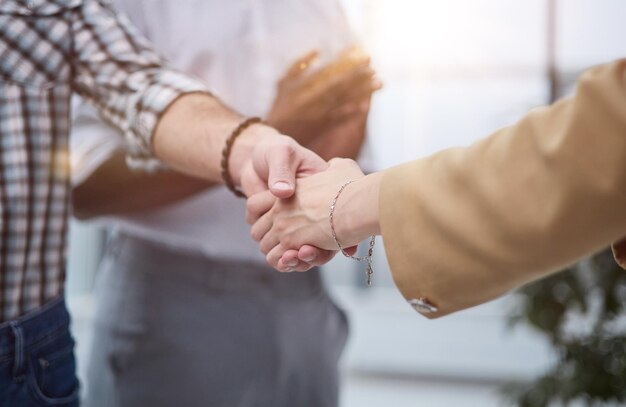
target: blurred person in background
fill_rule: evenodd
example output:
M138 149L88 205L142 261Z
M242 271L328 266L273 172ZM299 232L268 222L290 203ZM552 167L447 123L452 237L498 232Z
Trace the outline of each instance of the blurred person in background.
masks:
M245 222L245 200L235 200L229 190L167 170L148 174L129 171L124 160L124 137L99 119L89 106L81 106L72 135L73 206L78 218L99 218L116 230L109 243L97 277L95 338L88 372L87 395L90 406L334 406L338 397L338 360L347 338L347 319L326 294L318 270L306 274L278 275L267 265ZM265 117L267 122L327 159L337 156L355 158L362 147L371 94L380 87L365 55L355 49L345 16L336 0L283 0L268 2L201 0L176 1L120 0L115 3L176 67L205 81L220 99L247 115Z

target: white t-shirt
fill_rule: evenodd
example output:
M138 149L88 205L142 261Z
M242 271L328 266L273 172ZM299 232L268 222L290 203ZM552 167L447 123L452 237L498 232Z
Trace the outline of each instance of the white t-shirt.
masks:
M115 0L118 10L127 14L136 26L147 36L174 67L198 77L207 83L215 94L228 105L246 116L265 116L274 100L277 82L295 60L313 49L320 50L320 63L329 62L353 42L344 13L336 0ZM245 201L235 197L223 187L218 187L167 207L130 216L109 217L100 219L132 235L166 244L183 250L200 251L214 258L265 261L256 244L250 237L250 228L245 221ZM77 116L71 137L73 185L80 184L114 151L124 145L123 136L102 122L90 107L82 104L77 110Z

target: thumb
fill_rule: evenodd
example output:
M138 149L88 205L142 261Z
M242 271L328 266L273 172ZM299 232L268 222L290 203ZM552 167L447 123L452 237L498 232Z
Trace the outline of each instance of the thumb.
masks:
M295 193L295 186L296 172L300 164L294 146L286 144L277 147L271 152L267 154L266 158L268 169L268 187L274 196L280 198L289 198Z
M328 169L328 163L316 154L292 140L290 142L275 146L270 152L266 153L266 159L268 171L268 187L275 197L284 199L290 197L295 193L296 181L296 177L308 176Z

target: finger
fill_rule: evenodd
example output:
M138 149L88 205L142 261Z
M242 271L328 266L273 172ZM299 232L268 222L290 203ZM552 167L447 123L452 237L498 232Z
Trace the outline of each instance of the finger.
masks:
M284 143L277 146L267 153L265 158L268 170L268 187L273 194L279 198L288 198L293 195L295 188L295 178L300 158L296 156L294 145Z
M280 244L278 244L268 252L266 256L266 260L269 265L275 268L279 271L293 271L290 267L286 265L281 262L279 263L283 254L288 250Z
M284 199L291 197L295 191L295 182L296 174L303 175L309 175L326 169L326 162L320 157L313 152L301 146L294 140L288 137L284 137L284 141L275 144L272 148L265 151L265 158L267 169L267 173L268 187L276 197Z
M379 90L382 89L383 85L377 78L373 78L366 82L359 83L352 87L347 89L343 92L338 93L336 97L337 99L337 103L343 104L348 103L359 103L364 100L371 98L372 95Z
M241 181L241 187L246 196L250 197L257 194L267 190L267 183L259 176L257 172L252 165L248 165L242 170Z
M251 238L260 244L260 250L265 254L274 246L267 247L270 241L275 241L275 239L270 240L266 238L267 235L270 231L273 225L273 218L270 211L260 217L252 226L250 232ZM266 240L266 245L261 245L264 239ZM268 249L263 250L264 247Z
M372 76L363 75L357 77L351 78L351 80L337 85L333 90L335 100L335 104L339 105L351 102L361 101L364 97L368 97L382 87L382 83L376 78Z
M330 120L335 121L340 121L351 118L354 116L361 116L369 112L369 109L372 96L375 90L369 89L364 89L347 96L346 99L338 102L340 106L330 111L328 115Z
M310 67L315 61L319 56L319 50L312 50L303 56L295 60L286 73L283 77L283 79L291 79L300 75L304 72L310 68Z
M299 261L297 265L292 267L293 270L299 272L304 272L309 270L314 267L314 266L305 262Z
M283 253L282 258L281 256L280 262L288 267L291 267L297 265L300 259L298 257L298 250L292 249L290 249Z
M311 269L313 267L305 262L302 262L296 259L290 264L285 264L281 258L278 262L277 269L282 272L295 272L293 271L303 272Z
M352 72L359 69L370 66L370 56L364 55L355 58L342 55L336 60L330 63L317 71L314 75L318 80L325 81L339 76L348 75Z
M270 216L265 215L252 227L259 225L257 230L256 228L253 233L253 238L257 236L256 233L263 236L259 240L259 246L262 253L267 254L276 246L280 244L280 239L276 231L272 231L273 221ZM263 224L259 223L263 221Z
M281 256L278 262L279 269L285 268L290 271L295 271L302 272L310 270L314 266L312 265L297 259L297 257L291 259L285 262Z
M267 213L272 207L276 201L276 197L269 191L263 191L248 197L246 204L246 219L247 223L252 225L258 221L260 217Z
M366 60L369 64L370 58L369 54L364 51L360 46L356 45L352 45L344 50L341 54L340 59L346 59L350 61L361 61Z
M356 66L354 69L332 77L329 84L336 88L340 87L342 89L348 89L353 86L360 83L366 83L370 81L375 77L376 73L370 66L366 65Z
M273 267L280 272L286 273L296 271L291 268L293 267L282 262L282 258L281 260L280 258L276 266L271 265Z
M318 106L318 109L328 112L341 107L345 104L357 102L369 97L381 87L382 83L368 73L363 73L360 75L348 78L339 79L320 90L318 94L313 97L314 101L314 106Z
M356 253L358 249L358 246L350 246L352 247L344 248L344 252L349 255L352 256L354 256Z
M334 66L328 66L308 76L302 84L302 89L301 98L308 100L315 99L325 94L345 82L352 82L359 77L361 81L374 76L374 72L366 62L360 64L352 65L338 69Z
M297 255L298 259L311 265L319 266L327 263L336 255L337 251L320 249L313 246L308 245L304 245L298 250ZM285 256L287 256L287 261L292 254L289 250L283 257L283 261L285 261Z
M283 264L284 265L294 271L306 271L313 267L314 265L300 260L298 259L296 250L289 250L283 254L279 261L279 265Z
M319 84L317 90L320 92L325 92L330 90L336 92L343 92L362 83L368 83L374 78L375 72L372 68L366 65L360 65L362 66L357 66L350 70L332 75L326 80Z

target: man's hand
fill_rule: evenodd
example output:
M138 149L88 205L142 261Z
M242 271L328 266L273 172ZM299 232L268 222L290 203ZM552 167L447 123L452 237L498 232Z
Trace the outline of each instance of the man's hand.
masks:
M285 199L290 197L295 193L296 179L309 176L327 169L328 164L315 153L301 146L292 138L281 135L272 135L258 139L252 150L249 159L245 161L241 170L237 170L231 165L232 173L240 173L240 184L245 194L249 197L264 191L269 191L273 197ZM235 156L237 149L237 141L232 152Z

